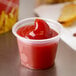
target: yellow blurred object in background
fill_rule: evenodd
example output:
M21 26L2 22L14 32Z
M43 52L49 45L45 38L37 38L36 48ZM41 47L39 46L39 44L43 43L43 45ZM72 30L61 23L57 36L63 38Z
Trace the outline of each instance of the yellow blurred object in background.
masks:
M16 22L18 19L18 14L19 4L19 0L0 0L0 34L7 32L12 29L12 27Z
M13 8L12 11L8 14L5 13L5 11L2 11L1 15L0 15L0 34L8 31L11 30L11 29L15 22L16 23L16 21L19 20L17 19L18 18L18 10L16 10L16 11L15 10L13 11ZM15 14L12 13L15 11ZM12 11L13 11L13 12Z
M45 0L47 4L48 3L59 3L66 2L75 1L73 0Z
M38 6L42 4L52 4L57 3L70 2L75 2L76 0L36 0L37 2L36 1L37 5L35 6Z

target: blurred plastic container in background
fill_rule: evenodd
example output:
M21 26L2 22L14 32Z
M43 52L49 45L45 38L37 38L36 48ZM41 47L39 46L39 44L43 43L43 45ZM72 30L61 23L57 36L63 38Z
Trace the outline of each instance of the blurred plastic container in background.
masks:
M19 0L0 0L0 34L7 32L10 30L11 30L11 29L14 24L18 19L18 14L19 4Z

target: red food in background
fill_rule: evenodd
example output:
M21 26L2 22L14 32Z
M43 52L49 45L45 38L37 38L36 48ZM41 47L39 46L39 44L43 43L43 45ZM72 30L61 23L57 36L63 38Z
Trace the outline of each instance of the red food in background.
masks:
M8 31L11 30L11 29L14 24L14 22L15 24L18 19L18 14L19 4L19 0L0 0L0 34Z
M76 37L76 33L74 33L73 36Z

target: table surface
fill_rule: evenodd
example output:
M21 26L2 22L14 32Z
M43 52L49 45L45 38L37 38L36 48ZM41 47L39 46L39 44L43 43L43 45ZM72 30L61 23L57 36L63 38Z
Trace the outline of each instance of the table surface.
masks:
M45 70L31 70L21 66L20 63L20 61L18 49L16 39L11 32L8 32L8 33L0 35L0 76L76 76L76 52L73 50L61 40L60 40L57 53L56 57L55 64L52 68ZM20 9L21 7L20 13L21 15L19 17L20 19L28 17L34 16L33 13L34 4L34 0L20 0ZM30 8L29 6L29 2L32 1L30 4ZM27 9L25 12L24 9ZM21 12L22 11L24 12ZM31 13L28 13L29 12ZM28 14L25 14L26 13Z

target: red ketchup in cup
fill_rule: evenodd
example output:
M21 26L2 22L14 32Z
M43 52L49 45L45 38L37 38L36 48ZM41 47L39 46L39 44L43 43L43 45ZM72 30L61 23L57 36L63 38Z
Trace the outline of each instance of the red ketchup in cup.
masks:
M59 40L59 33L57 32L49 26L49 25L45 20L41 19L34 19L33 24L25 25L23 26L18 28L16 32L17 36L18 34L17 42L18 40L19 53L20 51L21 64L25 66L26 67L33 69L46 69L51 67L54 63L56 55L57 48ZM21 39L19 38L20 36L21 38Z
M25 38L30 39L38 40L51 38L56 36L57 34L58 36L58 33L49 27L49 26L45 21L40 19L36 19L34 25L28 25L24 26L17 31L17 33L21 36Z

